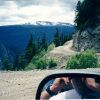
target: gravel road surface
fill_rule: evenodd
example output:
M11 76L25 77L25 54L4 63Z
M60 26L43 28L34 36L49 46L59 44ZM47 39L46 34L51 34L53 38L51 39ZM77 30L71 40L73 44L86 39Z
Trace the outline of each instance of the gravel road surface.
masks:
M35 99L35 95L37 87L40 82L44 77L54 71L50 70L44 70L42 71L20 71L12 72L10 71L0 72L0 100L33 100Z

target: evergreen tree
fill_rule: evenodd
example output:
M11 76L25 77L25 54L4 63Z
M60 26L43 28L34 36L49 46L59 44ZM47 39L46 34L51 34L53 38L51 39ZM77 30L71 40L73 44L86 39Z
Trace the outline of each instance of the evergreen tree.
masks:
M26 60L28 64L34 55L35 57L36 51L36 46L33 40L33 38L31 34L29 41L28 45L27 45L24 57Z
M12 66L9 62L8 58L4 58L3 60L3 64L4 68L2 69L9 71L7 70L12 70Z
M15 60L13 64L13 69L11 70L19 70L19 56L17 54Z
M79 16L81 7L81 2L79 0L76 7L76 12L75 21L74 21L76 24L78 30L79 28L80 22L79 24L80 20L80 16L79 18L80 14Z
M60 42L60 38L59 33L57 28L56 31L56 32L54 36L54 40L53 41L56 47L60 46L61 45Z
M27 46L24 54L20 56L17 55L14 62L13 66L13 70L24 70L25 68L31 60L36 54L37 51L35 43L34 43L32 35L31 35Z
M64 37L64 43L68 41L68 36L66 34Z
M78 30L82 30L88 27L95 27L95 21L94 20L96 15L96 11L99 6L100 8L100 0L85 0L82 2L79 1L76 7L76 16L75 21L77 29Z
M69 34L64 36L63 44L68 41L72 39L72 35Z
M25 58L25 55L21 55L18 60L20 60L18 62L19 66L18 64L18 70L24 70L28 63L30 63L27 61L29 60Z
M44 35L41 42L41 49L43 49L47 50L48 46L47 43L46 36Z
M41 42L39 37L37 40L37 51L39 54L40 51L40 49L41 45L40 47Z
M63 45L64 43L64 36L63 32L60 36L60 44Z

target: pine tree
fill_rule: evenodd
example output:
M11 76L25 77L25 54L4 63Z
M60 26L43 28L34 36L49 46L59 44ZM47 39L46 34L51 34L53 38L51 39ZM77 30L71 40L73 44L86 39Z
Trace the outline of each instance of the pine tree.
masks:
M63 32L60 36L60 44L63 45L64 43L64 36Z
M79 0L76 7L76 12L75 21L74 21L76 24L78 30L79 28L80 22L79 24L80 20L80 16L79 13L80 15L81 6L81 2Z
M44 35L41 42L41 49L43 49L47 50L48 46L47 43L46 36Z
M35 57L36 51L36 46L33 40L33 38L31 34L29 41L29 42L26 48L24 57L26 60L28 64L34 55Z
M14 61L12 70L19 70L20 69L19 66L19 56L17 54L16 57Z
M39 37L37 40L37 49L40 49L40 44L41 42Z
M24 70L25 68L31 60L36 54L37 51L35 43L34 43L32 35L31 35L27 46L24 54L19 56L16 56L13 66L13 70Z
M57 28L56 31L56 32L54 36L54 40L53 41L56 47L60 46L61 45L60 42L60 38L59 33Z
M78 30L82 30L88 27L95 27L95 21L94 20L96 15L96 11L99 6L100 8L100 0L98 0L98 3L97 0L85 0L82 2L79 1L76 7L76 16L75 21L77 29Z
M41 51L41 42L39 37L38 36L37 42L36 46L37 45L36 49L37 47L37 53L38 55Z
M18 68L18 70L24 70L28 63L30 63L27 61L29 60L25 58L25 55L21 55L18 60L18 65L19 63Z
M8 58L4 58L3 60L3 64L4 68L2 69L9 71L7 70L12 70L12 66L9 62Z

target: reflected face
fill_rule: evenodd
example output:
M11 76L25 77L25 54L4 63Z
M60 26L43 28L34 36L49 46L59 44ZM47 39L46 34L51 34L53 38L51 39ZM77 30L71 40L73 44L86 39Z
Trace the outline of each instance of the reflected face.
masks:
M44 99L48 99L46 98L43 98L46 96L47 94L49 99L50 98L53 96L57 97L58 95L58 98L60 94L61 95L64 97L65 96L64 100L65 99L76 99L74 98L79 99L83 98L88 99L100 99L100 81L94 78L88 77L73 77L75 78L71 77L59 77L61 78L57 78L53 79L46 83L41 94L41 100L42 98ZM53 94L54 92L54 96Z

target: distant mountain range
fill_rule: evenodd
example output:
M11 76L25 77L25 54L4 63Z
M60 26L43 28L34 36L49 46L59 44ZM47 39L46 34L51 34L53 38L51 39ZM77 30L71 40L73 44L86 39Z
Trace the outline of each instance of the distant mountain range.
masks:
M56 33L56 30L57 28L60 34L62 33L66 35L71 34L73 34L74 30L74 26L68 23L57 22L57 23L45 21L37 21L39 22L29 23L28 23L20 25L14 25L0 26L0 58L2 57L1 55L2 47L3 49L5 48L5 50L2 51L5 51L7 52L5 53L5 52L3 53L6 54L8 54L8 55L5 56L8 56L9 55L9 53L12 55L18 54L19 52L19 54L23 53L23 52L25 49L31 34L33 35L34 41L38 41L37 40L39 37L40 39L45 35L48 42L49 44L51 40L52 41L53 38L55 33ZM8 53L7 53L8 51L10 52Z
M55 22L43 21L35 21L37 22L29 23L25 23L29 25L30 24L31 25L35 25L48 26L73 26L73 25L69 23L59 22Z

